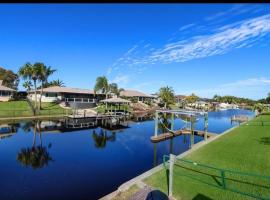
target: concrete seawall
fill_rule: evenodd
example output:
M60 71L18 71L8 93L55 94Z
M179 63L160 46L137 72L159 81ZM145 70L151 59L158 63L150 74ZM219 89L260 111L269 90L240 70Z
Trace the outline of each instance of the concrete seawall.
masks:
M136 184L137 185L141 188L146 184L142 182L144 179L163 169L163 164L161 164L157 166L132 179L126 182L119 186L117 190L99 199L102 200L109 200L115 197L118 193L128 190L131 186ZM212 137L208 138L206 141L204 140L197 143L190 149L176 156L178 158L182 158L208 144L214 141L230 132L235 129L239 127L238 125L227 130L222 133ZM250 118L249 122L251 120Z

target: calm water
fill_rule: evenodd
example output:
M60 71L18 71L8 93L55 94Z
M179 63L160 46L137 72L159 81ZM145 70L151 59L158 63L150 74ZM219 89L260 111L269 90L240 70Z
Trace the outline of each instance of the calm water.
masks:
M166 141L156 144L150 143L150 138L153 134L154 130L154 121L150 118L139 118L132 121L128 122L127 127L123 127L114 131L106 130L100 127L90 128L79 130L65 129L63 123L44 121L40 124L36 126L36 134L34 134L35 127L34 123L22 122L15 124L10 124L16 133L11 136L0 139L0 199L6 200L11 199L77 199L97 199L117 189L118 186L136 176L148 170L162 162L162 156L171 152L175 154L179 154L185 151L189 148L189 136L180 136L175 138L171 141ZM220 133L238 124L231 124L230 117L236 114L241 114L253 116L252 111L240 110L226 110L228 111L209 112L209 132L213 132ZM179 119L175 119L175 128L181 128L185 123ZM203 119L199 119L196 128L203 130ZM195 143L203 139L195 136ZM54 125L58 123L58 128L54 128L50 125ZM4 127L1 132L9 132ZM50 131L43 130L46 125ZM38 128L42 128L41 135Z

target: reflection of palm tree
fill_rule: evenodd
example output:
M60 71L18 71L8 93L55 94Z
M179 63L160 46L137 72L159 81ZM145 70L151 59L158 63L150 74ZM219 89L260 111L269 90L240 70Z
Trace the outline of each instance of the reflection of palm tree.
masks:
M104 148L106 145L107 141L113 141L111 142L115 141L115 132L112 132L112 135L107 136L107 131L105 131L102 129L100 129L99 135L94 129L93 132L92 137L95 142L95 146L98 148Z
M47 150L47 148L42 146L42 142L41 131L40 127L41 121L34 121L34 124L33 123L29 123L25 124L27 126L24 126L27 131L31 126L32 125L34 125L34 134L33 132L34 135L32 147L22 148L20 152L19 152L17 156L17 160L24 166L30 166L34 169L41 168L48 165L49 161L52 161L52 159ZM36 133L38 127L40 138L40 145L36 146Z
M30 148L29 147L25 148L22 148L20 152L19 152L17 156L17 160L24 166L30 166L34 169L41 168L48 165L49 161L52 161L52 159L48 152L46 147L42 147L40 144L39 146Z

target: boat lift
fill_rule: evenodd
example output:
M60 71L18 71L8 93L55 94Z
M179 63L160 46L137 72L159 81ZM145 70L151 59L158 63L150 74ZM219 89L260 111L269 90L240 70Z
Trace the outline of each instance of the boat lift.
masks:
M209 136L208 131L208 113L203 111L186 110L182 109L178 110L162 110L160 109L155 111L155 129L154 136L151 137L151 141L155 143L158 142L173 138L180 135L189 134L191 135L191 148L194 144L194 135L196 135L203 136L205 141L207 140L207 139L211 134ZM178 116L181 115L187 116L187 120L188 118L190 123L190 127L188 130L187 128L178 130L174 130L174 120L175 116ZM165 126L160 120L159 115L161 113L167 113L171 115L171 124L170 128ZM199 117L204 117L204 131L202 131L194 130L194 125L195 127L196 119ZM158 134L158 124L161 123L168 132L160 134Z

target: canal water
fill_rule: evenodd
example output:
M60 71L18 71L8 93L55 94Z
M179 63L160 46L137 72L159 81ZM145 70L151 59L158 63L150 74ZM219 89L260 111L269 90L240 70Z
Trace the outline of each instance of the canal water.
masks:
M157 144L151 143L150 138L154 133L154 124L153 117L149 116L134 117L122 126L107 128L96 126L89 128L83 128L79 129L67 127L63 120L45 120L37 122L29 121L24 121L15 123L9 122L0 122L1 137L0 142L0 200L19 199L74 199L78 200L85 199L95 200L117 189L118 186L136 176L163 162L162 161L162 155L171 153L179 154L185 151L189 148L189 136L179 136L171 140L161 142ZM224 110L226 111L209 112L209 121L208 132L221 133L230 128L239 124L230 122L231 115L246 115L253 117L253 112L245 110ZM186 125L180 118L176 118L174 124L176 130ZM196 129L203 130L204 124L203 118L199 118L196 124ZM204 138L195 135L195 144Z

